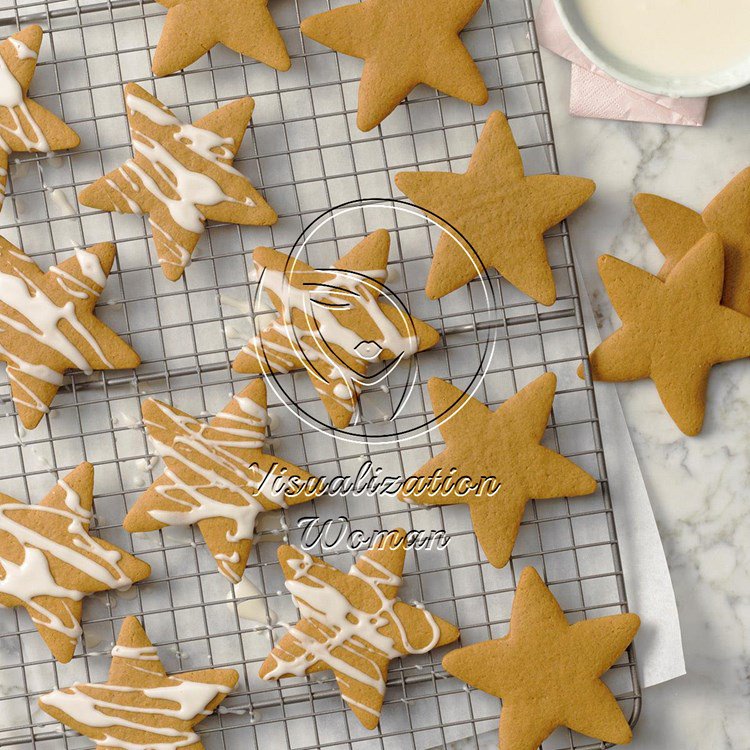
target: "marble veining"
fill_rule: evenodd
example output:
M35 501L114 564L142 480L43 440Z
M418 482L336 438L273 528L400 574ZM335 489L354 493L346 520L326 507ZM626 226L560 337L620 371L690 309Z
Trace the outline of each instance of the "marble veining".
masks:
M688 675L645 691L642 716L630 749L639 750L726 748L730 750L746 750L750 745L750 429L750 362L742 361L714 368L709 387L709 403L704 430L698 438L683 437L665 413L650 382L617 385L664 543L680 611ZM750 138L746 135L750 88L712 99L704 128L669 127L571 118L567 111L569 64L546 53L544 59L561 171L593 178L599 186L594 197L570 222L575 250L603 336L618 323L596 272L596 257L606 251L656 273L663 258L649 239L633 207L632 198L637 192L655 192L699 210L738 172L750 164Z

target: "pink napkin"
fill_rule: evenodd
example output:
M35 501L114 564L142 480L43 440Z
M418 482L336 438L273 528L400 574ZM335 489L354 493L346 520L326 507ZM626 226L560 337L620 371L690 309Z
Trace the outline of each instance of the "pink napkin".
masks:
M704 122L707 104L707 98L673 98L641 91L616 80L595 66L577 46L565 30L553 0L542 0L536 15L537 37L543 46L572 63L570 113L574 116L656 123L701 126Z

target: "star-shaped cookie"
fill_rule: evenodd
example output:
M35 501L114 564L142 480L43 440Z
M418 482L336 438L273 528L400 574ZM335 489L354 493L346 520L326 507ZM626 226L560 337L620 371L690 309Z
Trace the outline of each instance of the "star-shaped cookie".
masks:
M55 658L62 663L70 662L82 631L80 623L84 597L97 592L126 589L149 576L150 566L112 544L89 534L92 512L94 469L90 463L82 463L57 483L38 505L30 505L0 493L0 605L7 607L24 607Z
M5 362L13 400L22 424L29 429L36 427L49 407L63 381L63 372L77 369L89 374L95 370L128 369L140 365L140 358L119 336L95 317L94 308L104 287L115 256L115 245L104 242L87 249L76 249L74 255L43 273L32 258L0 236L0 359Z
M230 103L210 113L193 124L184 124L158 100L135 83L125 85L125 100L134 157L84 189L78 199L84 205L105 211L148 215L160 264L166 277L173 281L181 278L208 220L266 227L276 222L277 215L252 185L248 179L232 166L254 109L254 100L248 97Z
M233 370L242 373L283 373L303 369L307 371L335 427L344 429L351 423L363 386L385 381L392 369L404 359L435 345L439 339L438 332L422 321L412 317L402 305L397 304L385 288L390 241L387 230L380 229L371 234L335 263L333 269L314 269L303 262L269 248L257 248L253 255L261 289L267 292L280 316L242 349L233 363ZM368 375L368 367L378 363L389 362Z
M392 659L412 654L421 654L455 641L459 636L458 629L423 608L404 603L398 597L406 551L404 530L397 529L376 542L372 548L360 556L347 575L324 561L292 546L281 546L278 553L288 589L300 611L301 619L289 629L262 665L258 676L267 680L306 675L325 670L333 670L343 699L366 728L373 729L378 724L385 692L389 664Z
M204 746L193 728L218 707L237 683L239 676L234 669L207 669L173 675L167 674L154 647L137 619L131 616L125 619L112 652L112 660L107 681L102 683L74 683L71 687L55 690L39 697L39 707L58 721L94 742L98 750L109 748L136 750L167 750L179 748L203 750Z
M141 495L124 520L123 525L128 532L146 532L169 526L197 524L222 574L235 584L241 580L252 545L256 518L262 512L276 510L312 500L321 493L311 474L282 459L263 452L267 419L266 386L259 378L238 394L211 420L203 422L160 401L150 399L143 403L142 412L147 433L157 453L165 462L165 472Z
M547 499L591 494L596 489L596 480L568 459L540 444L548 423L556 387L556 375L545 373L520 391L494 411L449 383L437 378L430 379L428 387L434 413L447 448L420 468L414 476L424 478L422 482L409 483L399 494L401 499L420 504L468 504L476 537L490 563L496 567L503 567L510 558L527 502L532 499ZM456 468L456 476L472 478L474 486L469 493L461 485L441 482ZM500 483L500 488L489 482L481 482L487 476Z
M258 60L275 69L285 71L290 68L291 62L284 42L267 7L268 0L156 0L169 11L154 56L152 70L156 76L164 76L187 67L220 43L241 54Z
M623 325L592 352L590 359L592 377L596 380L616 382L649 378L654 382L664 406L681 431L692 436L701 432L705 412L707 383L712 365L750 356L750 318L721 304L724 273L724 253L719 235L712 233L703 237L676 265L664 281L619 259L606 255L599 258L599 271L613 306ZM582 365L578 375L584 377Z
M664 279L681 258L701 239L709 232L716 232L723 242L725 250L725 271L723 304L746 315L750 315L750 167L735 176L709 204L701 214L682 205L653 194L640 194L635 196L634 203L643 222L660 251L665 255L666 261L658 277Z
M28 89L35 71L43 33L41 27L35 25L26 27L0 43L0 208L5 197L10 153L16 152L47 152L75 148L80 142L78 135L63 121L28 97Z
M583 178L550 174L525 176L522 160L506 117L499 111L488 118L466 173L405 172L395 175L396 186L414 203L429 212L452 235L457 228L472 248L465 248L447 232L441 236L436 247L426 286L426 293L432 299L437 299L463 286L489 268L494 268L512 284L541 304L552 305L556 299L556 288L543 237L544 233L571 214L591 197L595 189L593 181Z
M556 728L562 726L607 743L628 743L632 737L631 729L613 694L600 678L616 661L633 639L640 625L638 615L628 613L580 621L570 625L555 598L534 569L527 566L522 572L512 606L509 634L503 638L487 641L453 650L443 658L443 666L450 674L484 692L503 699L499 728L499 747L503 750L536 750Z
M488 99L488 92L479 69L458 35L482 5L483 0L364 0L310 17L302 21L301 30L304 35L336 51L365 61L359 89L358 126L362 131L369 131L385 119L418 84L425 84L446 94L476 105L484 105Z

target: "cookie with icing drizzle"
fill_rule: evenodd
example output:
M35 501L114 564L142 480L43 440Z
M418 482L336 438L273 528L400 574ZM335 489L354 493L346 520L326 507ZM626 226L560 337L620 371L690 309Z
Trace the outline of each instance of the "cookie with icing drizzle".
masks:
M459 639L459 631L456 627L421 607L407 604L398 598L406 552L405 531L398 529L378 540L370 550L361 555L347 574L316 557L290 546L282 546L278 553L288 589L300 611L301 618L283 637L266 659L259 672L261 678L268 680L302 676L325 670L333 671L343 699L367 729L374 729L379 723L390 660L404 656L425 653Z
M159 261L167 278L175 281L183 275L204 229L205 220L266 227L277 222L277 215L250 182L233 164L254 110L254 100L249 97L234 101L210 113L193 124L185 124L157 99L138 85L131 83L124 87L126 109L134 156L117 168L84 189L78 197L83 205L106 211L148 215Z
M57 660L64 663L70 662L82 632L81 619L84 598L93 593L111 590L124 590L150 575L150 566L107 541L91 536L88 529L92 519L94 468L90 463L82 463L57 483L38 505L27 504L0 493L0 606L25 608L43 639Z
M182 69L196 61L219 43L241 54L258 60L280 72L290 69L291 62L283 39L268 9L268 0L156 0L169 11L154 56L152 70L156 76L164 76Z
M273 322L245 345L233 363L233 370L242 373L285 373L302 369L306 370L335 427L344 429L351 423L363 386L385 382L390 371L406 358L434 346L439 340L438 332L400 307L382 301L391 239L385 229L379 229L368 236L334 264L332 269L315 269L298 259L293 259L273 249L261 247L254 251L253 258L261 289L266 292L279 314Z
M239 676L234 669L207 669L171 675L166 672L155 648L137 619L131 616L125 619L114 647L107 681L100 683L77 683L40 696L39 707L59 722L93 741L98 748L116 748L120 750L203 750L203 745L194 728L218 707L237 683Z
M266 386L259 378L238 394L211 420L203 422L160 401L149 399L142 405L143 421L152 444L166 466L164 472L139 498L124 520L124 528L130 532L153 531L164 527L197 524L222 574L235 584L241 580L252 545L256 519L261 512L278 510L312 500L320 494L319 483L308 473L281 458L263 452L267 419Z
M47 152L74 148L80 144L79 136L59 118L28 97L28 90L35 71L43 35L42 28L36 24L25 28L0 43L0 207L4 200L7 181L10 154L14 152Z
M36 427L49 407L63 381L63 373L69 370L79 370L90 375L93 371L133 368L140 364L140 358L116 333L96 318L94 308L105 285L115 257L115 245L104 242L87 249L77 248L72 256L43 273L32 258L0 236L0 361L5 361L13 400L22 424L29 429Z

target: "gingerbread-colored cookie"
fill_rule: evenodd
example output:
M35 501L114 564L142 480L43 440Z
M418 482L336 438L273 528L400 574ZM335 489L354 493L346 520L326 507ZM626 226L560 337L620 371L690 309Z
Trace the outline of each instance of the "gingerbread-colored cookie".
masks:
M28 97L28 89L35 71L43 34L41 26L33 25L24 28L0 43L0 208L5 196L10 154L14 152L47 152L75 148L80 142L78 135L63 121Z
M398 529L379 539L371 549L360 556L347 575L316 557L290 546L281 546L278 553L286 581L286 586L300 610L301 620L289 629L261 667L259 676L266 680L305 675L324 670L333 670L343 699L367 730L375 728L379 721L390 661L401 656L424 653L457 640L460 632L454 626L422 608L403 603L398 597L406 551L404 530Z
M63 381L63 372L77 369L89 374L96 370L128 369L138 366L141 359L119 336L95 317L94 308L105 285L114 260L115 246L110 243L102 243L87 249L76 249L73 256L43 273L32 258L0 236L0 361L6 362L12 397L22 424L29 429L36 427L49 407Z
M437 378L430 379L428 386L433 410L447 447L413 475L424 479L420 482L409 481L398 496L402 499L421 504L468 504L477 538L490 563L496 567L503 567L510 558L527 502L533 498L540 499L591 494L596 488L596 480L568 459L540 444L548 423L556 387L556 375L546 372L494 411L449 383ZM445 482L456 468L454 478L469 477L473 488L468 492L465 483ZM483 481L487 476L500 483L500 487Z
M384 381L390 371L402 360L435 345L440 338L436 330L399 307L380 301L387 273L390 238L387 230L381 229L371 234L335 263L333 269L316 269L270 248L257 248L252 256L262 287L279 313L278 318L243 348L233 363L233 370L242 373L283 373L303 369L307 371L335 427L345 429L352 421L361 391L365 384ZM380 362L390 363L369 376L368 368Z
M241 54L258 60L280 71L289 70L291 63L285 44L268 9L268 0L156 0L169 11L154 56L152 70L155 75L164 76L187 67L220 43Z
M154 647L137 619L131 616L125 619L113 650L108 680L101 683L80 683L42 695L39 699L40 708L61 723L93 741L98 749L133 750L203 750L204 746L193 728L218 707L237 683L239 676L235 669L206 669L173 675L167 674Z
M541 304L552 305L556 299L556 287L543 236L546 231L567 217L589 199L595 190L595 183L589 179L551 174L525 176L520 153L505 115L495 111L486 123L466 173L404 172L395 175L396 185L411 201L428 212L447 231L439 239L427 280L426 293L432 299L437 299L463 286L489 268L494 268L512 284ZM467 248L463 248L452 226L467 240L477 257Z
M311 475L283 459L263 452L267 419L266 387L262 380L255 380L236 396L211 420L203 422L160 401L150 399L143 403L143 418L147 433L157 453L165 461L165 471L139 498L122 523L127 532L143 532L173 526L197 524L222 574L235 584L241 580L252 545L257 514L309 501L321 494ZM290 480L299 483L292 488Z
M724 274L724 254L721 240L717 234L711 233L704 236L674 267L665 281L610 255L599 258L599 271L613 306L624 325L593 351L590 357L592 377L596 380L620 382L649 378L654 382L664 406L679 428L687 435L696 435L701 431L705 412L707 383L712 365L750 356L750 318L721 304ZM583 377L582 365L578 374Z
M425 84L449 95L476 105L486 104L488 91L477 66L459 37L460 33L482 5L483 0L364 0L304 19L301 25L302 34L340 53L363 59L365 63L359 89L358 128L367 132L385 119L418 84Z
M509 634L504 637L453 650L443 658L443 666L450 674L484 692L502 699L499 729L499 749L504 750L536 750L555 729L562 726L607 743L628 743L632 738L631 728L611 691L600 678L617 660L633 639L640 625L639 616L629 613L579 621L571 625L553 595L533 568L527 567L522 572L513 603Z
M158 100L139 86L131 83L125 86L125 100L134 157L83 190L78 199L84 205L106 211L149 215L159 261L167 278L174 281L181 277L201 236L206 219L239 224L268 226L276 222L277 215L242 173L232 166L254 109L253 98L247 97L230 103L210 113L193 124L184 124Z
M723 242L725 250L725 270L723 304L746 315L750 315L750 167L735 176L709 204L701 214L680 204L653 194L640 194L635 196L634 203L643 222L660 251L664 254L666 261L659 274L660 278L664 279L681 258L701 239L709 232L716 232Z
M124 590L150 575L150 566L112 544L89 534L92 512L94 468L90 463L82 463L57 483L38 505L30 505L0 493L0 605L7 607L24 607L55 658L62 663L70 662L82 631L80 622L84 599L87 595L108 590Z

